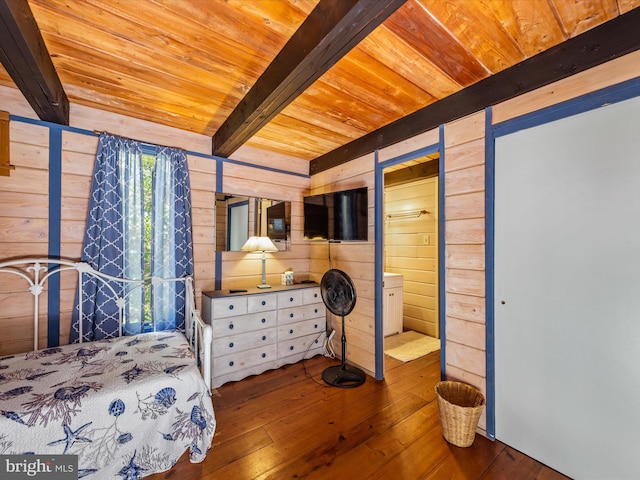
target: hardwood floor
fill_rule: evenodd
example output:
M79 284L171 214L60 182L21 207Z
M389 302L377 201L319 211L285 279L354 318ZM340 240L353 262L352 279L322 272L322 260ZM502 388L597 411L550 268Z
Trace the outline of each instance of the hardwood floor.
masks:
M347 389L327 386L320 377L325 367L339 363L321 356L220 387L214 394L217 428L212 447L204 463L191 464L185 454L170 471L149 477L153 480L168 479L208 480L221 479L334 479L338 480L383 479L411 480L416 479L525 479L558 480L568 478L505 445L477 435L474 444L467 448L456 447L445 441L441 434L434 388L439 379L439 352L435 353L405 364L386 357L386 380L378 382L369 377L363 386Z

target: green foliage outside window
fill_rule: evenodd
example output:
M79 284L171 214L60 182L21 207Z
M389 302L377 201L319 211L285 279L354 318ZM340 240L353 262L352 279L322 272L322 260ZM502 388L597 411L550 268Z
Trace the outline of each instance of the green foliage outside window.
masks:
M143 243L144 248L143 257L143 269L145 278L150 278L151 274L152 242L152 209L153 187L153 173L155 165L155 156L148 154L142 154L143 184L143 234L144 238ZM151 291L151 286L148 282L145 286L144 297L144 313L143 317L144 325L144 331L152 330Z

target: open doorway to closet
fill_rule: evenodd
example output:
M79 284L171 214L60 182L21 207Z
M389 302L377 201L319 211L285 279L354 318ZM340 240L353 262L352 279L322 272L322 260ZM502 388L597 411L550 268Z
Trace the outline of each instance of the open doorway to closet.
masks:
M438 152L386 167L383 171L383 250L382 254L383 278L382 318L385 357L406 362L440 349L439 306L439 163Z

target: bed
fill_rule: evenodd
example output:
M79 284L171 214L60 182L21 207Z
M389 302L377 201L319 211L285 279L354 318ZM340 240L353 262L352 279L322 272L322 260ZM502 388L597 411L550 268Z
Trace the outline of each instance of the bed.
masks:
M83 263L46 259L23 259L0 262L0 281L5 274L24 280L33 296L34 351L0 357L0 454L62 454L78 456L78 478L100 479L115 478L134 479L169 470L187 450L191 462L202 462L210 448L216 424L210 393L210 373L211 327L203 323L195 307L192 278L136 280L124 280L102 275ZM187 294L185 304L186 321L184 331L157 331L47 348L38 350L39 298L51 277L66 271L77 272L80 283L86 274L102 280L126 282L127 290L141 288L148 282L185 282ZM126 313L126 298L118 297L120 321Z

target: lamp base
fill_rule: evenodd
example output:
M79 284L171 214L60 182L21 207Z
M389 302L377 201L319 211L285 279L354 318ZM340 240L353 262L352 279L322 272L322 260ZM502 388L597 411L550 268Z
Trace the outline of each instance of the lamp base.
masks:
M337 365L326 368L323 372L322 375L323 380L328 384L335 387L344 388L351 388L360 386L366 381L366 374L358 368L350 365Z
M261 285L257 285L257 289L258 288L264 289L271 288L271 286L267 284L259 284Z

